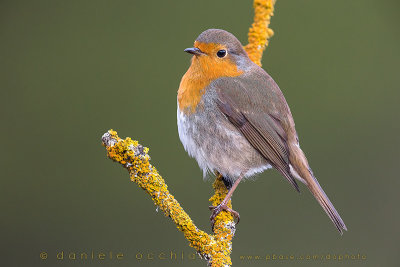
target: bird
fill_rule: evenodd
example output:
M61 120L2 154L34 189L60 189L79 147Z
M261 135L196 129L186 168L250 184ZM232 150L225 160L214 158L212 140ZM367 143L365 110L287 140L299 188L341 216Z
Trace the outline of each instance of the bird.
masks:
M239 220L239 213L229 208L227 204L241 180L249 178L270 168L274 168L299 192L298 180L306 185L312 194L322 207L341 235L347 228L342 219L316 179L300 146L292 114L283 94L277 84L265 70L251 61L239 40L232 34L224 30L218 29L208 29L201 33L194 42L194 46L183 50L192 55L190 67L182 77L177 94L177 121L179 137L184 148L191 157L195 158L205 177L209 173L220 174L226 186L229 190L225 198L219 205L210 207L212 213L210 218L213 224L217 215L223 210L230 212Z

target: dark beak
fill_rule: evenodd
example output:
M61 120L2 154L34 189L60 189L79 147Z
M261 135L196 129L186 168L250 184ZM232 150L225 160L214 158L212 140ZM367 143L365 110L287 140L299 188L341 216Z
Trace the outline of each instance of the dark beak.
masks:
M204 54L200 49L196 48L187 48L183 51L194 55L202 55Z

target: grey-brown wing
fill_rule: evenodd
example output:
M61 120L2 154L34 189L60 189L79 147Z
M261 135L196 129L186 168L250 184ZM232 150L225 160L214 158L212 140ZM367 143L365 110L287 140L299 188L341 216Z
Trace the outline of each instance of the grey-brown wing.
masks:
M284 176L295 189L299 192L299 188L294 178L290 173L289 160L289 154L287 144L287 138L286 133L281 124L280 120L275 116L254 108L251 103L248 103L248 109L244 110L239 106L243 107L243 103L237 104L232 96L224 90L217 90L218 97L216 103L220 110L228 119L243 135L256 150L275 168L284 175ZM244 94L242 90L240 94Z

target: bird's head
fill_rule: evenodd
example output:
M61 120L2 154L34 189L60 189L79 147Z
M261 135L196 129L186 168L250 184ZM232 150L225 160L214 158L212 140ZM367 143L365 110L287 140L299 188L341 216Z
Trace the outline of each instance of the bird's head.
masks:
M218 77L223 76L235 76L236 73L245 71L248 68L251 61L242 46L239 40L232 34L224 30L216 29L209 29L200 34L194 43L194 47L185 49L184 51L194 55L192 61L192 67L195 67L199 71L208 72L214 76Z

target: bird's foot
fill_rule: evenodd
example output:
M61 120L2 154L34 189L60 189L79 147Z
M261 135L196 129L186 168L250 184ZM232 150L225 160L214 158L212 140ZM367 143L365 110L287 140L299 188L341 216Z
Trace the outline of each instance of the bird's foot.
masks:
M239 213L234 210L233 210L227 206L228 205L223 202L222 203L216 206L209 206L209 208L212 212L210 218L211 224L213 229L214 228L215 220L216 216L222 211L226 211L231 213L236 220L236 224L238 224L240 220L240 216Z

